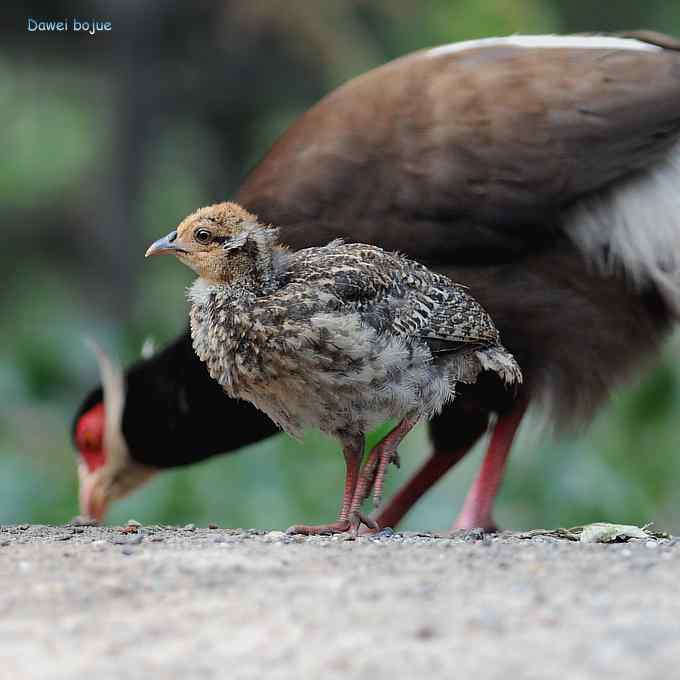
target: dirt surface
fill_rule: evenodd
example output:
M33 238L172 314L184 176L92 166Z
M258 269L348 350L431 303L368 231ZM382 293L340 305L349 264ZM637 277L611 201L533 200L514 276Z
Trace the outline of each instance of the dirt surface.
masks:
M379 538L350 541L345 536L308 538L209 528L132 527L126 535L116 528L23 526L0 528L0 677L10 679L93 678L298 678L302 679L355 678L471 678L537 678L674 678L680 667L680 539L640 540L614 544L585 544L547 536L524 537L520 534L485 536L480 532L461 533L451 537L383 533Z

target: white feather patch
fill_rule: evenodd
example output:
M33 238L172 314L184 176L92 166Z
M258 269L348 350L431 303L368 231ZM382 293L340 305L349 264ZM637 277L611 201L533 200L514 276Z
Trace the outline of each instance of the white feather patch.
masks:
M187 289L187 298L190 303L198 305L206 305L209 301L210 295L214 290L214 285L204 279L199 277Z
M101 375L104 407L105 411L104 449L107 455L107 467L122 466L129 458L128 448L122 432L122 421L125 403L125 378L122 370L103 350L94 340L88 338L87 343L96 354Z
M477 48L501 46L510 46L530 48L566 48L589 49L623 49L645 51L658 51L664 48L635 39L606 36L569 36L547 35L514 35L505 37L486 38L455 43L441 46L428 50L425 54L430 57L434 57Z
M663 160L649 169L579 202L568 217L566 225L567 232L582 251L605 276L622 270L635 285L641 288L651 283L657 286L667 303L676 314L680 316L680 145L676 145Z

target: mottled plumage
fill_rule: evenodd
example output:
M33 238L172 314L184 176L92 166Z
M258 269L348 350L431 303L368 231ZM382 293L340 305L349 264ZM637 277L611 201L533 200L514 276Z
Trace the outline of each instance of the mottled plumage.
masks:
M177 231L153 245L149 253L172 250L200 275L190 290L192 338L197 354L229 396L249 400L288 433L299 437L305 427L315 427L342 440L345 449L388 418L410 423L407 432L420 418L430 418L455 397L457 382L473 383L484 369L497 373L505 384L521 383L521 372L513 357L503 348L491 318L465 288L403 256L366 244L346 244L337 240L325 246L290 252L276 244L277 230L258 224L257 219L235 204L222 204L200 210L182 223Z
M456 381L473 382L484 365L503 373L506 382L516 382L519 372L514 362L499 345L498 333L489 317L464 288L410 260L369 245L332 243L325 247L307 249L291 254L278 254L282 261L272 292L261 292L249 285L209 283L199 278L190 292L192 333L196 352L229 395L249 400L289 433L300 437L303 427L313 426L333 435L365 433L389 418L400 419L411 413L428 419L454 397Z

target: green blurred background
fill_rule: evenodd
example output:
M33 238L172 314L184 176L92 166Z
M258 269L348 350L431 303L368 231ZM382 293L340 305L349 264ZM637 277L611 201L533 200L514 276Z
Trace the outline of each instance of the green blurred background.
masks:
M255 2L108 2L103 1L5 4L0 11L0 200L2 204L0 355L0 523L65 522L77 512L74 456L69 439L70 420L81 398L98 381L95 360L82 341L89 335L127 364L137 357L146 337L164 344L183 329L188 312L182 294L192 275L171 261L143 262L145 246L199 206L230 197L244 175L295 117L344 80L414 49L489 35L649 28L680 35L680 4L661 0L438 0L415 3L408 0L259 0ZM555 442L541 426L540 413L524 425L497 507L497 518L503 527L572 525L598 520L642 523L653 520L664 528L680 530L680 462L677 427L680 410L680 343L672 340L659 362L638 383L617 394L586 432ZM302 446L282 435L241 452L158 477L147 488L115 506L108 521L219 523L226 526L282 528L295 522L329 520L336 512L345 467L334 443L312 432ZM481 458L479 450L436 487L407 518L407 528L444 528L451 524ZM26 20L72 17L112 20L113 32L96 36L26 32ZM426 433L421 427L402 448L403 469L390 472L389 488L395 488L429 451Z

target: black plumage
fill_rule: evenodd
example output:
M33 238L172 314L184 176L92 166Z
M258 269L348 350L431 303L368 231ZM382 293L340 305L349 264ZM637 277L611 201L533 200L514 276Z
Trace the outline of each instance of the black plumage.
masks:
M221 419L224 411L219 408L224 400L223 390L210 377L193 349L189 330L149 359L140 359L125 371L126 388L122 430L131 458L141 464L156 469L166 469L185 466L225 451L225 431ZM235 401L230 406L231 416L242 425L227 435L231 446L236 450L275 433L279 430L247 402ZM102 388L97 388L88 394L75 414L72 431L74 437L81 417L102 401ZM203 423L199 441L195 435L195 424L199 420Z

